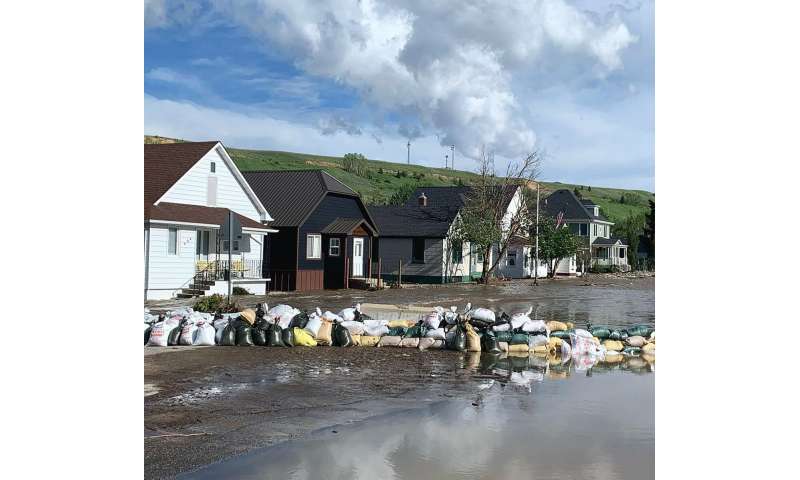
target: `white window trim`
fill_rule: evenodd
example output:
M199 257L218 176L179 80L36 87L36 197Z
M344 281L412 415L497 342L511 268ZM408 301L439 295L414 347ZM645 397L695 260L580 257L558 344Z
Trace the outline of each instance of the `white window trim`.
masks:
M307 234L306 259L310 259L317 260L321 259L321 234ZM315 242L313 241L315 238L319 241L315 243L320 247L317 249L314 248ZM309 256L309 245L311 245L311 253ZM316 257L314 254L316 249L317 251ZM311 244L308 243L311 242Z
M341 255L341 240L342 239L333 237L329 239L329 255L337 257ZM336 253L333 253L334 244L333 246L334 239L338 243L335 245L336 251Z

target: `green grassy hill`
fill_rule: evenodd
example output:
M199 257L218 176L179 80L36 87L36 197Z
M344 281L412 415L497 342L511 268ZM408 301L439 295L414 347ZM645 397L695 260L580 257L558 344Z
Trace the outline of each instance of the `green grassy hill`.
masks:
M412 165L375 160L368 160L366 174L356 175L343 169L341 157L333 157L309 154L275 151L238 149L227 147L228 151L239 169L243 171L262 170L283 170L320 169L324 170L360 194L367 204L386 202L394 192L414 186L425 186L468 185L476 181L477 175L471 172ZM543 194L561 188L578 189L582 196L598 203L605 214L614 221L620 221L631 213L638 214L648 210L648 200L654 198L654 194L646 191L584 186L554 182L541 182ZM174 143L182 140L153 136L145 136L145 143ZM624 203L619 202L624 195Z

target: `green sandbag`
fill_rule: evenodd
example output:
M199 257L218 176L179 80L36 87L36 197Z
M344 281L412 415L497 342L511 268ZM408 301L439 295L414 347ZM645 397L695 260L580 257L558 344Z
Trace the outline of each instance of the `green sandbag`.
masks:
M501 350L499 349L498 342L496 336L492 333L488 332L481 337L481 351L494 354L501 353Z
M574 333L574 330L566 330L562 331L555 331L550 333L550 336L553 337L569 340L570 338L570 333Z
M510 331L502 331L500 332L495 332L495 335L498 342L503 342L510 343L513 337L513 333Z
M350 332L344 327L337 323L333 326L333 342L334 346L347 347L352 345L352 338Z
M595 327L590 330L591 334L601 340L607 339L610 337L611 333L610 329L605 327Z
M147 345L149 341L150 335L152 330L152 326L150 324L144 331L144 345Z
M223 330L221 339L220 341L220 345L227 346L236 346L236 329L231 321Z
M281 339L284 346L290 347L294 347L294 337L292 328L282 329L281 335Z
M385 335L394 336L405 336L408 329L405 327L391 327L393 328L389 328L389 332Z
M446 343L448 349L462 352L466 351L466 331L463 325L456 325L455 332L450 341Z
M421 338L425 336L426 330L423 325L416 325L407 329L404 336L406 338Z
M285 346L282 336L283 330L279 325L275 324L270 325L266 333L267 346L274 347L280 347Z
M297 328L304 329L309 320L309 317L305 312L301 312L293 317L289 325L288 329Z
M523 344L527 345L528 343L528 335L524 333L516 333L518 334L513 334L511 341L511 345Z
M647 338L654 329L647 325L639 324L640 325L635 325L626 329L629 336L641 336Z
M168 336L168 346L179 345L179 340L180 336L184 323L185 322L181 322L179 326L171 330Z
M252 332L252 328L248 326L244 325L240 325L236 330L236 346L253 346Z
M640 356L642 351L641 348L637 347L628 346L623 349L622 354L628 356Z

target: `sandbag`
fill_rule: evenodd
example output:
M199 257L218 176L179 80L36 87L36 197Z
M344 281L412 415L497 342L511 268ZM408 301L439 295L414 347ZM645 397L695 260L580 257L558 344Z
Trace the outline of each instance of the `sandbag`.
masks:
M509 331L503 331L499 332L495 332L495 336L497 337L498 342L505 342L510 344L513 338L513 333Z
M646 343L642 348L642 353L654 355L652 354L655 354L655 343Z
M454 327L451 331L452 335L450 333L446 334L446 338L447 348L451 350L461 351L462 352L466 351L466 331L463 325L459 324Z
M607 363L617 363L623 360L623 355L618 351L614 350L610 350L605 353L604 360Z
M144 345L146 346L149 342L150 335L152 330L152 325L145 324L144 331Z
M251 330L253 342L257 346L267 346L267 332L264 328L254 327ZM256 324L260 323L257 319ZM273 325L269 324L269 328Z
M304 346L313 347L317 345L317 344L314 338L309 332L304 329L296 328L293 329L294 345L297 346Z
M426 331L426 327L420 324L410 328L406 330L404 337L410 337L417 338L424 337Z
M446 335L444 329L445 328L435 328L437 329L432 329L428 330L425 334L425 337L430 338L442 340L446 340Z
M182 325L174 328L169 332L167 346L174 346L179 345L180 337L182 330Z
M652 331L650 334L649 339L651 342L655 342L655 331Z
M424 325L431 329L438 329L443 319L442 312L436 311L426 315L423 320Z
M364 324L361 322L353 320L351 321L346 320L340 324L348 330L351 335L360 335L364 333L365 329Z
M190 346L194 344L197 327L194 323L188 322L182 327L179 339L179 345Z
M321 316L313 314L309 318L307 323L303 329L313 337L316 337L319 332L323 322Z
M591 335L599 339L603 340L608 339L611 333L610 329L606 327L595 327L590 330Z
M361 341L362 335L355 334L351 334L351 341L352 346L361 346Z
M294 347L294 330L291 328L286 328L281 330L281 340L284 346L290 347ZM269 338L268 341L269 343Z
M554 338L559 338L563 340L568 340L571 332L568 330L559 330L557 331L551 331L550 336L551 338L556 337Z
M390 329L398 327L407 328L412 326L418 323L414 320L390 320L392 321L388 321L387 325Z
M365 347L373 347L377 346L380 341L382 337L366 335L362 335L360 338L360 346Z
M512 345L523 344L528 345L528 335L524 333L516 333L518 334L513 334L510 344Z
M345 320L344 319L338 315L334 314L334 313L329 311L325 311L321 316L322 319L329 322L336 323L340 323Z
M348 347L354 344L351 336L349 330L340 324L335 324L333 327L333 345L341 347Z
M626 341L627 345L634 347L638 347L640 348L644 346L646 342L645 338L641 336L630 336Z
M540 333L547 336L549 332L548 333L547 327L545 322L541 320L530 320L530 319L521 326L521 330L525 332L532 333Z
M516 330L521 328L527 323L531 321L528 313L517 313L512 316L510 320L510 324L512 329Z
M558 321L550 321L546 324L548 329L551 333L553 332L560 331L564 331L568 330L567 326L565 323Z
M546 355L549 351L548 344L543 344L545 345L539 345L532 347L529 346L529 351L536 354L544 354Z
M399 346L401 341L402 341L402 337L396 336L385 335L385 336L380 337L380 341L377 343L377 347ZM362 338L362 344L363 342L363 336Z
M466 331L466 343L467 351L472 352L481 352L481 340L474 328L470 323L466 323L464 327Z
M629 336L627 332L628 331L623 330L616 329L612 330L608 338L612 340L618 340L622 341L626 340Z
M217 345L221 344L222 336L225 327L229 324L229 320L225 319L215 319L213 325L215 329L215 340Z
M173 330L178 328L178 322L171 320L165 320L154 324L151 330L148 340L148 346L160 346L164 347L168 346L168 339L170 334Z
M421 350L426 350L433 346L437 340L429 337L425 337L427 338L422 338L418 339L418 348Z
M638 336L647 337L655 330L647 325L643 324L639 324L628 328L626 330L629 336Z
M329 346L333 345L332 330L333 326L333 322L327 320L323 320L319 329L315 337L318 345L323 346Z
M526 342L525 344L513 344L508 346L508 350L506 350L510 353L525 353L529 352L529 347Z
M477 308L471 310L467 312L466 318L471 321L473 320L491 323L494 323L496 318L494 311L486 308Z
M459 316L457 313L457 307L452 306L449 311L444 311L444 318L445 322L449 325L453 325L457 323ZM434 348L436 347L431 347Z
M388 330L387 335L394 336L405 336L408 329L409 328L403 327L389 327Z
M209 323L204 322L200 324L199 323L194 345L209 346L215 346L215 336L216 338L215 328Z
M503 332L510 331L512 330L512 326L509 322L505 322L501 324L496 324L491 327L493 331L498 332Z
M502 352L499 348L497 338L494 334L486 333L481 338L481 349L486 352L494 354Z
M274 324L269 326L268 330L266 332L266 345L272 347L280 347L286 345L283 338L283 330L278 324Z
M338 315L342 320L347 322L352 321L356 321L360 315L361 304L357 303L354 307L346 308L340 311Z
M614 340L608 339L602 342L603 346L608 350L613 351L622 351L624 347L623 343L618 340Z
M626 356L637 356L641 355L642 351L642 349L638 347L634 347L630 346L624 348L621 353Z
M417 348L419 345L419 337L407 337L403 338L398 346L400 347L413 348Z
M445 347L445 341L443 340L436 339L429 349L444 349Z
M548 340L548 346L553 349L560 351L562 347L562 346L565 342L560 338L556 337L549 337Z
M236 329L233 322L229 322L224 328L221 336L220 345L227 346L236 346Z
M577 337L588 338L592 338L593 336L589 331L582 329L573 329L573 330L570 335L573 335Z
M267 317L271 317L276 318L289 314L297 315L297 313L295 308L285 304L279 304L272 308L267 311Z
M241 324L236 329L236 346L253 346L252 332L252 328L245 324Z
M545 346L549 346L549 341L547 336L541 335L528 335L528 344L529 348L532 348L544 345ZM513 344L513 339L512 342Z
M309 316L304 312L300 312L292 317L288 325L285 327L281 325L282 328L290 328L288 329L297 328L305 328L309 320Z
M387 326L389 322L390 321L384 320L363 319L363 321L365 328L373 328ZM417 322L412 322L415 323ZM409 325L404 325L407 326Z
M255 323L256 315L255 311L252 309L246 309L239 313L239 318L245 321L251 325L251 326Z
M370 326L366 326L366 321L365 324L364 335L371 336L379 337L384 336L389 334L389 328L385 325L376 326L372 327Z

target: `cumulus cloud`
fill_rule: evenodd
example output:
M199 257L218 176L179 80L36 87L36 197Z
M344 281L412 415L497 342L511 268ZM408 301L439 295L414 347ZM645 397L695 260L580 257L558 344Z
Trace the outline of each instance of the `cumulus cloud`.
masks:
M338 115L334 115L319 120L318 125L320 132L324 135L332 135L339 132L343 132L349 135L361 135L363 131L353 123Z
M435 2L428 0L383 1L319 0L212 0L215 12L245 28L271 52L276 51L293 61L296 67L308 74L332 79L357 91L364 101L382 111L412 117L430 134L438 134L442 146L454 144L461 154L476 157L484 144L500 156L516 158L536 147L536 135L528 120L528 112L514 91L512 77L517 70L528 69L545 55L582 63L600 77L622 67L621 52L636 40L616 13L602 18L592 16L562 0L514 1L458 0ZM151 18L168 22L172 11L179 18L190 10L184 8L171 9L153 0L150 4Z

